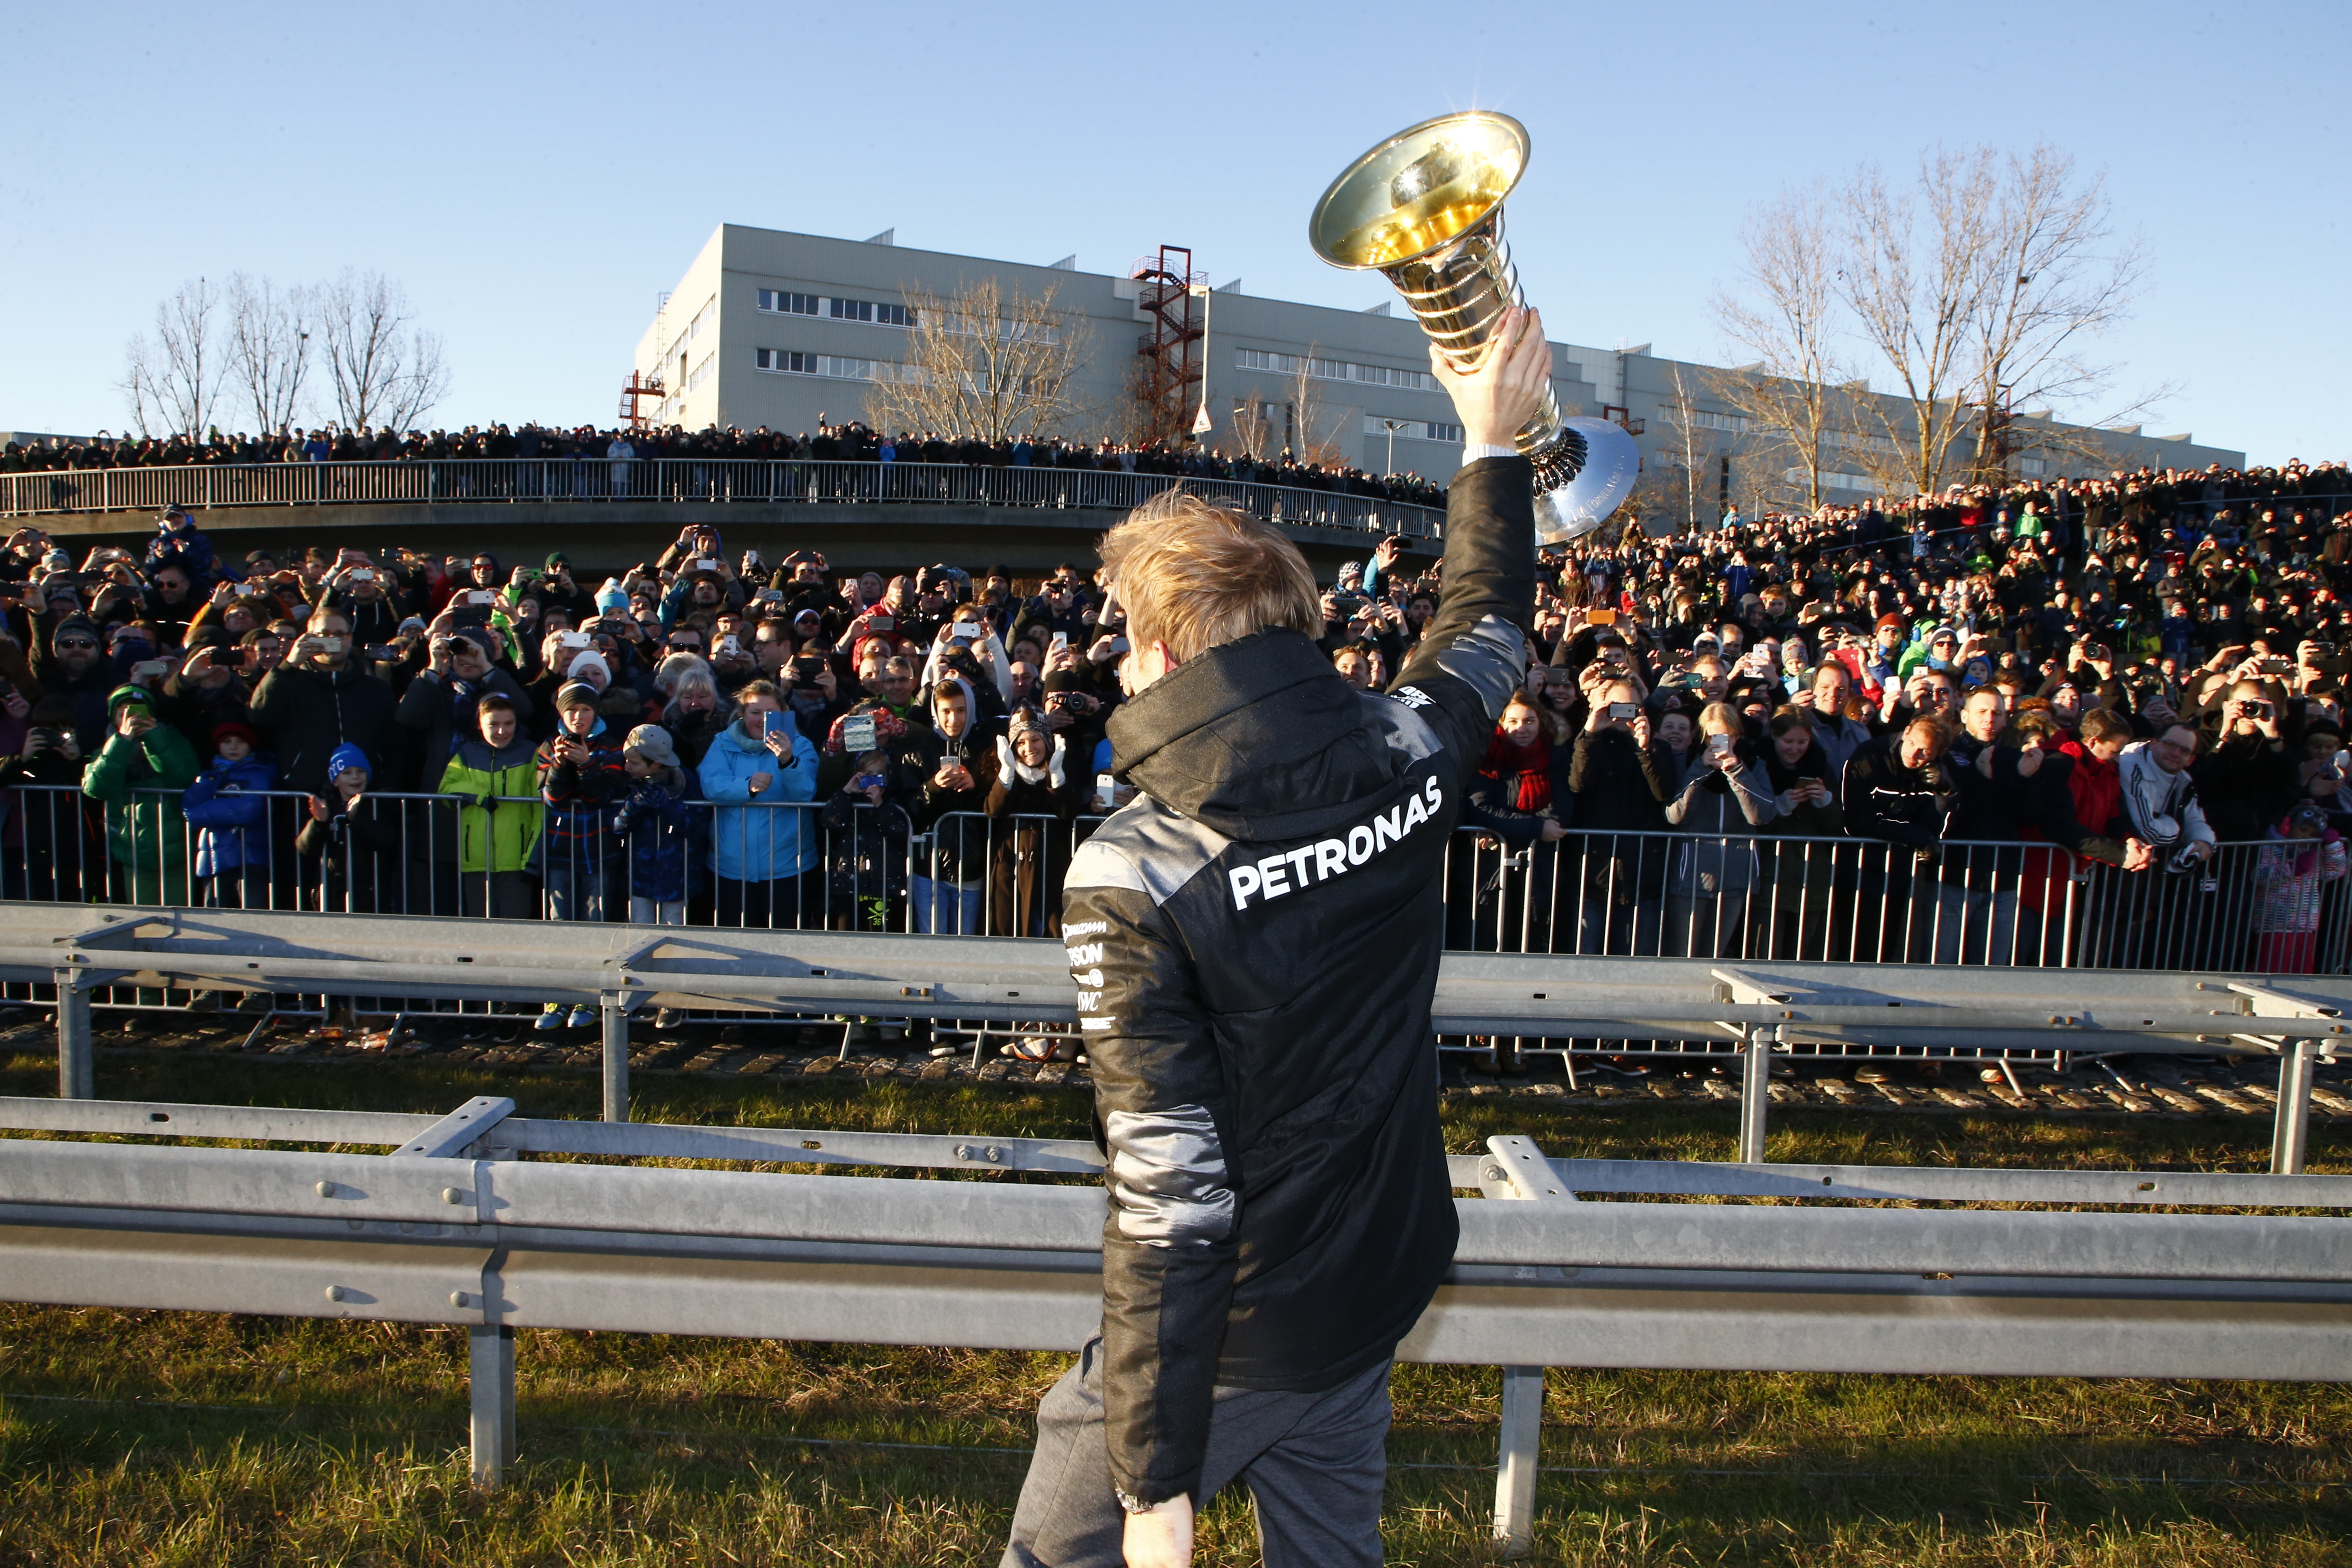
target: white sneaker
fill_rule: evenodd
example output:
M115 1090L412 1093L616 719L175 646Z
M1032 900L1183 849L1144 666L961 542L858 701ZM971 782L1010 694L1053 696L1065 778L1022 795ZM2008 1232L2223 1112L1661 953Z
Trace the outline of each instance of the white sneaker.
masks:
M565 1016L562 1005L551 1003L544 1005L542 1012L534 1022L534 1030L540 1032L551 1032L563 1028Z
M575 1029L593 1027L599 1023L597 1010L583 1005L574 1005L571 1010L569 1016L569 1026Z

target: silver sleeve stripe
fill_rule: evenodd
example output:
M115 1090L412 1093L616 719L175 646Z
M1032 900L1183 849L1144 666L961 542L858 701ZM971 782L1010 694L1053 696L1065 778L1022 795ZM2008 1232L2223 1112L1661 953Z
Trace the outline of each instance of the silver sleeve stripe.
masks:
M1213 861L1232 841L1143 795L1114 815L1072 856L1065 880L1066 890L1097 888L1124 889L1143 893L1162 906Z
M1526 668L1526 638L1517 627L1490 614L1463 634L1436 658L1440 668L1470 685L1481 697L1489 719L1498 719L1512 692L1522 683Z
M1434 755L1443 748L1434 732L1418 711L1387 696L1367 693L1362 700L1370 720L1379 727L1386 746L1416 763Z
M1230 1237L1235 1226L1235 1201L1216 1130L1208 1109L1195 1105L1149 1113L1112 1111L1105 1119L1105 1134L1112 1153L1108 1167L1108 1186L1121 1236L1145 1245L1164 1247L1212 1245Z

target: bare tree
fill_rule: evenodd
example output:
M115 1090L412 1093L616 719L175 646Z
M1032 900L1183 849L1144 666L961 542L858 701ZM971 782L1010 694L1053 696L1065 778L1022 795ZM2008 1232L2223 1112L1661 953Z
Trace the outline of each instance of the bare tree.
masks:
M1697 406L1697 390L1679 363L1673 363L1669 376L1671 394L1659 406L1661 454L1666 460L1643 472L1643 481L1656 475L1652 507L1644 512L1645 525L1653 516L1680 514L1680 532L1697 532L1700 529L1700 494L1717 460L1717 430L1706 422L1710 413Z
M1991 244L1999 181L1992 150L1980 147L1959 153L1941 149L1921 156L1917 195L1894 194L1875 163L1864 165L1842 191L1844 258L1839 277L1841 297L1853 312L1863 337L1879 353L1895 381L1903 418L1895 417L1877 399L1869 405L1880 434L1899 450L1878 465L1884 480L1922 493L1941 489L1956 474L1955 446L1972 422L1964 394L1976 380L1969 353L1985 277L1984 258Z
M234 376L260 431L267 432L293 424L302 416L305 386L311 365L311 338L317 323L313 315L313 290L300 286L280 289L266 277L257 280L241 272L232 275L227 287L228 343Z
M1318 378L1312 374L1320 345L1310 342L1306 354L1299 357L1290 379L1286 437L1294 457L1300 464L1339 467L1345 461L1339 440L1345 412L1328 410Z
M2073 156L2039 142L2028 154L2008 154L1987 229L1971 321L1975 397L1984 420L1978 467L1985 478L2000 478L2011 452L2024 448L2007 413L2019 405L2078 402L2105 390L2115 368L2089 357L2095 341L2124 319L2146 276L2146 245L2140 237L2116 241L2102 174L2078 180ZM2145 411L2163 392L2140 395L2126 409L2106 411L2097 423L2111 424ZM2028 431L2026 446L2044 445Z
M1235 445L1242 453L1254 461L1263 459L1273 447L1278 428L1273 405L1262 397L1254 385L1244 396L1234 401L1231 416L1231 426Z
M1801 472L1803 500L1809 510L1822 505L1824 472L1832 463L1832 447L1844 408L1832 389L1848 377L1836 354L1838 244L1830 195L1820 184L1784 190L1776 200L1751 211L1741 229L1743 289L1738 296L1718 293L1712 310L1725 337L1754 359L1754 363L1713 376L1710 390L1747 421L1755 438L1784 447L1789 462Z
M205 277L184 283L157 307L153 340L142 332L127 344L125 378L121 384L142 435L178 432L201 439L225 391L229 357L215 316L220 296Z
M448 379L439 336L414 326L403 288L378 273L359 274L347 268L339 279L318 290L315 302L333 385L338 422L346 427L378 425L396 429L412 427L447 394Z
M1057 435L1077 413L1075 381L1087 356L1089 332L1082 318L1054 309L1055 286L1032 298L988 276L945 295L904 291L912 318L905 363L886 370L879 365L866 400L866 416L877 428L965 432L991 441Z

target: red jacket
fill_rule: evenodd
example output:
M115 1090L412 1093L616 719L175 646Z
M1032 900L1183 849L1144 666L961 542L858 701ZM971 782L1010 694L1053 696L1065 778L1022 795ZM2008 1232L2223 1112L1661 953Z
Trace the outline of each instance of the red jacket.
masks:
M2076 820L2091 834L2108 837L2109 826L2121 813L2121 780L2115 762L2100 762L2077 740L2070 739L2059 743L2059 752L2074 760L2069 781Z

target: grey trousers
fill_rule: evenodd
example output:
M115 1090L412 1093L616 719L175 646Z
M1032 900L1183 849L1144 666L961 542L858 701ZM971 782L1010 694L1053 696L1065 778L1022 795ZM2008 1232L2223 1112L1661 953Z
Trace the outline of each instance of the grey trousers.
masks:
M1385 1440L1391 1419L1388 1361L1335 1387L1314 1393L1267 1392L1217 1386L1198 1504L1202 1505L1237 1477L1252 1493L1265 1568L1380 1568L1383 1556L1379 1523L1385 1478ZM1122 1568L1125 1518L1110 1482L1101 1390L1101 1342L1097 1337L1040 1403L1036 1449L1022 1491L1001 1568Z

